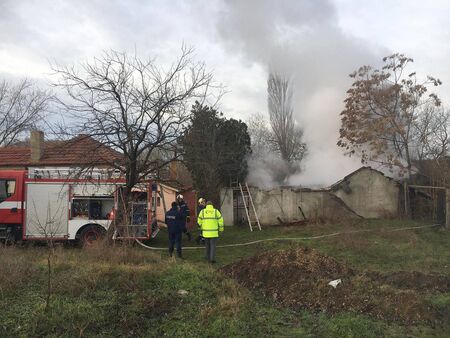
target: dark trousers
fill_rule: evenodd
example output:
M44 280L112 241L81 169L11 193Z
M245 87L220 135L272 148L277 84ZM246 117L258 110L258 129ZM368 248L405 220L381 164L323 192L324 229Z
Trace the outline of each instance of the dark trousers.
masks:
M186 223L184 223L183 229L183 233L185 233L189 241L191 240L191 234L187 227Z
M216 245L218 237L215 238L205 238L206 250L206 257L209 263L210 262L214 262L215 260Z
M175 232L173 233L169 233L169 254L173 255L172 254L174 250L174 247L176 247L177 254L180 256L181 256L182 248L181 250L182 234L181 232Z

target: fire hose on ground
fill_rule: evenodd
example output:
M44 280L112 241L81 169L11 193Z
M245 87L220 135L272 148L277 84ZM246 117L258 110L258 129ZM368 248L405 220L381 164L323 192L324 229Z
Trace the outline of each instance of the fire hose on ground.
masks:
M286 241L309 240L320 239L330 237L335 237L340 235L360 233L367 232L393 232L411 230L440 226L442 224L431 224L433 225L428 225L409 227L403 227L391 229L381 228L383 229L366 229L340 232L336 232L328 234L312 236L302 237L282 237L262 239L248 242L231 244L217 245L216 248L225 248L232 247L247 246L261 243L265 242L278 241ZM143 247L147 249L154 250L162 250L164 251L168 249L165 247L155 247L149 246L136 239L136 242ZM183 247L183 250L187 250L204 249L204 246L192 246L188 247Z

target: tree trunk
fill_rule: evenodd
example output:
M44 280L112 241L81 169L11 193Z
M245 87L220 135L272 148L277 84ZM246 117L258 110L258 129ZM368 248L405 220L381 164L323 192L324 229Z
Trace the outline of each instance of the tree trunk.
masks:
M47 274L47 290L45 310L47 313L50 309L50 305L52 290L52 269L53 249L53 242L51 239L47 244L49 247L47 258L47 269L48 267Z

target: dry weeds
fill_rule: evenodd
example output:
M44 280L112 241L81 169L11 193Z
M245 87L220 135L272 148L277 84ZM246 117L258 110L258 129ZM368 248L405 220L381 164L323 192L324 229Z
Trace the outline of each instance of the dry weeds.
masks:
M306 248L265 253L224 267L222 271L250 289L255 289L283 305L299 309L306 309L333 313L349 311L367 314L388 321L395 321L405 324L411 324L421 322L434 323L446 320L442 315L417 289L424 290L446 292L450 291L450 277L415 273L401 273L389 274L365 273L357 272L332 258L324 255L313 249ZM339 278L343 281L336 289L328 285L330 281Z

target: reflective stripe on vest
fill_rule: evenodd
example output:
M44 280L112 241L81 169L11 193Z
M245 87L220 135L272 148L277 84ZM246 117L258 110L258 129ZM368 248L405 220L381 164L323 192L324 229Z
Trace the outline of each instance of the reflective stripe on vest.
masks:
M215 217L202 217L201 215L204 215L204 208L201 212L201 214L200 213L199 218L203 220L214 219L218 220L221 219L217 217L217 209L213 210L215 211Z

